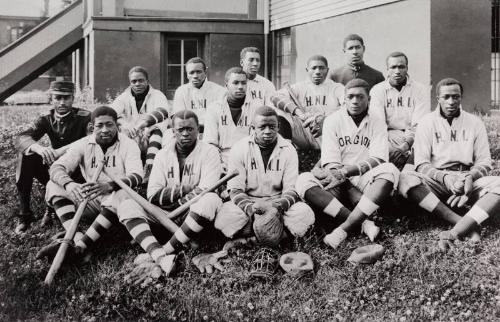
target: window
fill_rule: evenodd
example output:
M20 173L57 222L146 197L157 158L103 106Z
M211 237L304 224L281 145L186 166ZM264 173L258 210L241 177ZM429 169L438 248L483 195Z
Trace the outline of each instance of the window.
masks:
M491 107L498 109L500 106L500 21L500 0L492 0L492 31L491 66Z
M276 31L274 34L274 44L275 58L273 66L274 83L277 88L281 88L284 82L289 82L291 78L292 47L290 30L288 27L287 29Z
M185 72L185 62L191 58L196 57L201 57L202 51L202 37L177 37L167 36L165 40L165 53L164 74L166 77L163 81L165 93L168 99L173 99L175 91L179 86L188 82Z

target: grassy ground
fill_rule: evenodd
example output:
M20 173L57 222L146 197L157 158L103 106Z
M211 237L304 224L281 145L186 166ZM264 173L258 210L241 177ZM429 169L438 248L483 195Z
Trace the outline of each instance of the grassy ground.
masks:
M224 272L211 275L200 274L189 262L194 252L188 251L182 262L183 269L171 279L163 279L148 288L124 284L123 277L130 269L130 261L141 251L138 245L130 245L130 239L123 228L117 227L100 243L90 264L82 267L68 267L58 275L52 287L41 286L50 264L34 260L35 252L61 228L57 225L49 229L43 229L37 224L23 236L16 236L13 232L15 225L14 215L17 205L14 180L15 158L13 136L47 107L2 107L0 115L0 228L0 320L151 320L210 321L229 320L233 321L324 320L336 321L353 320L500 320L500 220L491 221L483 230L481 243L460 242L451 252L442 255L436 247L437 234L448 225L406 206L388 209L384 218L376 218L383 231L379 243L387 248L382 260L373 265L355 266L345 261L354 248L369 243L365 236L351 237L341 250L332 250L323 245L318 237L313 237L301 247L313 257L315 264L315 276L295 280L280 272L271 280L264 282L252 280L248 273L254 250L249 248L240 249L230 255ZM499 117L485 117L494 156L500 155L498 136ZM38 185L34 188L33 209L39 215L43 210L43 189ZM208 235L202 242L202 249L211 251L220 248L222 241L207 246Z

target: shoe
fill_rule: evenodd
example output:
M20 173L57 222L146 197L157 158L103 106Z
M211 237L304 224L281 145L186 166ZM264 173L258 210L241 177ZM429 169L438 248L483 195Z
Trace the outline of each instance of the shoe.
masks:
M176 266L176 261L177 255L175 254L170 254L172 255L167 255L160 258L159 263L159 264L161 268L164 272L167 277L171 275L174 270Z
M329 234L326 235L323 240L325 244L335 249L347 238L347 232L345 232L342 228L338 227Z
M377 226L376 226L374 222L370 220L365 220L362 224L362 233L366 234L372 243L377 237L380 232L380 228Z
M477 230L473 230L473 231L469 233L468 237L470 241L476 243L480 241L481 239L480 229L478 228Z
M76 246L73 241L68 241L69 244L64 259L64 263L85 263L89 261L91 256L91 252L86 252L82 247ZM52 242L48 245L43 247L36 255L36 259L40 259L47 258L51 263L56 255L62 243L65 242L64 239L60 238Z
M441 251L445 252L449 249L453 247L454 243L458 238L456 234L451 230L447 231L443 231L439 234L439 238L438 245Z
M31 223L35 221L34 214L30 211L21 211L19 215L18 216L18 223L16 227L15 228L15 232L18 236L19 235L25 232L31 225Z
M51 226L53 222L53 218L55 214L54 209L50 207L47 207L41 221L41 226L43 227L47 227Z

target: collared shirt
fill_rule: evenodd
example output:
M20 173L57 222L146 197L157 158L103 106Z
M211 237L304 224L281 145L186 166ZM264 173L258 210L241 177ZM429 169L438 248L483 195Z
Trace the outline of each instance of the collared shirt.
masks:
M276 89L273 83L264 77L257 74L253 80L248 79L247 84L247 90L246 95L250 103L254 106L262 106L264 105L269 106L273 106L271 100L271 96L275 95Z
M400 130L404 131L409 130L414 131L420 119L426 114L431 112L431 107L427 95L428 89L423 85L414 81L408 77L406 84L399 91L395 88L386 80L376 85L371 89L370 93L371 99L370 101L369 112L386 121L388 130Z
M139 147L135 141L122 134L119 133L116 142L108 148L105 154L97 142L94 134L90 135L79 140L72 144L65 154L53 163L49 171L51 180L63 187L68 183L74 181L67 175L71 173L79 166L84 179L88 182L93 176L100 162L105 159L105 167L106 171L120 178L133 174L137 174L142 177L143 175L143 170ZM108 182L112 180L102 172L98 178L97 182Z
M429 163L434 167L438 169L445 169L453 165L460 164L468 166L482 166L487 169L491 169L492 163L489 147L488 137L485 126L479 117L467 112L460 107L460 116L453 118L451 125L449 124L447 119L441 115L439 105L435 111L424 116L417 127L414 146L416 167L424 163Z
M363 63L358 69L354 70L351 66L347 65L334 69L330 73L329 78L336 82L346 85L349 81L353 79L358 78L365 80L369 84L371 89L375 84L382 82L385 78L381 72Z
M215 83L205 80L201 87L197 88L190 83L185 84L180 86L175 92L173 104L173 113L184 110L192 110L197 114L200 124L204 126L205 115L207 107L209 104L222 98L226 92L225 88Z
M272 197L281 195L287 191L295 190L295 184L298 177L298 158L297 153L292 144L278 135L278 141L270 157L267 165L264 165L260 149L255 140L254 134L242 139L235 144L231 150L228 163L228 171L238 170L239 175L229 181L227 186L229 190L237 189L243 191L251 197Z
M388 135L385 123L380 119L368 113L357 127L355 123L347 111L345 106L338 111L333 113L325 119L323 127L323 138L321 148L321 165L329 168L338 167L342 165L353 165L366 160L370 157L376 158L384 161L388 161Z

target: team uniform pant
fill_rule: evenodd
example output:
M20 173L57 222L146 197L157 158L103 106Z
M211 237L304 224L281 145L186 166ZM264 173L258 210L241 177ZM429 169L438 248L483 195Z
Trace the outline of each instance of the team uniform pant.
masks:
M221 231L226 237L233 238L235 234L242 230L249 222L251 220L247 214L239 207L231 201L223 203L221 210L216 216L214 224L215 228ZM306 204L302 202L299 202L294 204L284 213L283 220L284 225L290 232L293 236L302 237L313 224L314 224L315 218L313 210ZM268 198L267 200L272 200L272 198Z

